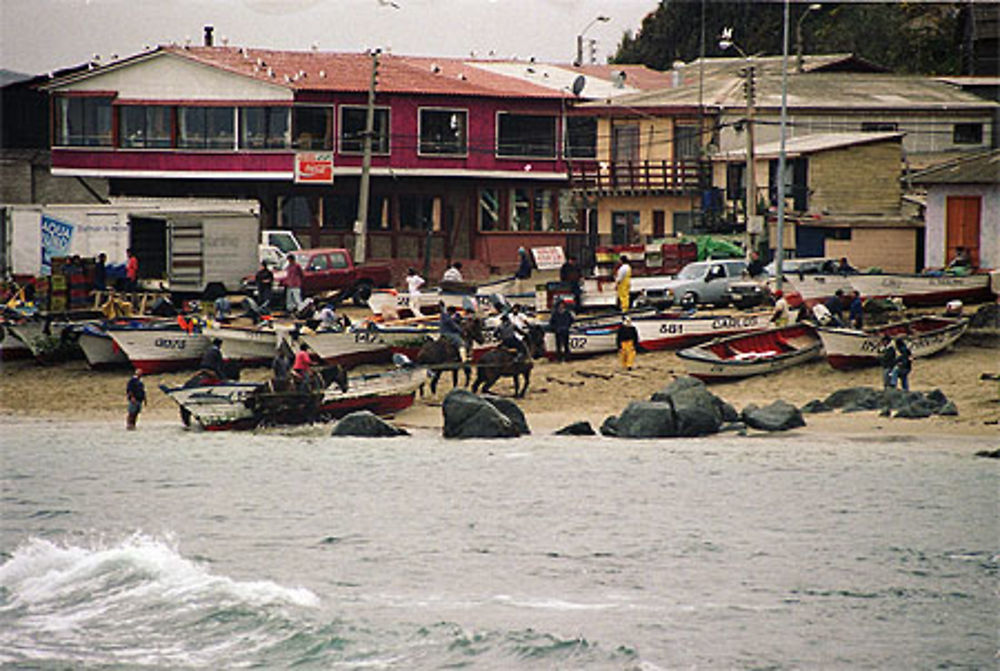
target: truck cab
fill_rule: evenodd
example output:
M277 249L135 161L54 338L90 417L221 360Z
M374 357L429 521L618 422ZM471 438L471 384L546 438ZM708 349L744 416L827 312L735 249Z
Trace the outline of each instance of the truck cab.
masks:
M280 268L288 253L298 251L303 248L292 231L286 230L271 229L261 231L261 239L258 249L258 262L266 262L273 268Z

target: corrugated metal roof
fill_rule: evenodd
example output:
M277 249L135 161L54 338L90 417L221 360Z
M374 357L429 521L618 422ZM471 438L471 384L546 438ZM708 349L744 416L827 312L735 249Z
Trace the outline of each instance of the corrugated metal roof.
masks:
M832 133L813 134L793 137L786 139L786 157L795 157L843 147L854 146L878 142L903 139L904 133L894 132L872 132L868 133L854 132ZM780 142L769 142L754 146L754 153L756 158L777 158L780 151ZM745 149L718 154L716 158L724 160L745 160Z
M913 184L1000 184L1000 148L990 151L958 159L914 173L910 177Z

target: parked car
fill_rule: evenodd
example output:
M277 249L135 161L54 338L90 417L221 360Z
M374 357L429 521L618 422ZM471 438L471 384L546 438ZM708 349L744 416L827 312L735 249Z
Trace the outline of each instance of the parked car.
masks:
M365 305L374 288L390 287L391 281L391 272L388 266L373 264L355 265L349 251L341 248L316 248L299 250L292 253L303 270L303 297L318 294L333 294L332 298L337 301L351 298L358 305ZM287 256L281 266L274 274L276 294L284 292L287 262ZM251 293L256 290L254 276L244 279L243 286L244 291Z
M838 259L827 257L804 257L802 258L793 258L783 259L782 264L782 270L784 274L806 274L829 273L837 272ZM774 277L776 274L776 262L772 261L765 266L765 271L768 277Z
M725 259L723 260L709 260L687 264L675 277L641 289L642 295L651 303L665 303L677 305L689 305L704 304L727 305L730 301L730 285L743 279L743 274L747 266L746 261L739 259Z

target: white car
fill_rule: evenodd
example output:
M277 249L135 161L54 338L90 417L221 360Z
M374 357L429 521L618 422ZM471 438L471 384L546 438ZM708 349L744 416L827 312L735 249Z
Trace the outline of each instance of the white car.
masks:
M704 260L688 264L672 279L658 281L656 285L638 286L633 279L633 289L638 289L641 296L654 304L658 302L687 306L708 303L723 306L730 302L730 285L744 279L743 274L747 266L743 259Z

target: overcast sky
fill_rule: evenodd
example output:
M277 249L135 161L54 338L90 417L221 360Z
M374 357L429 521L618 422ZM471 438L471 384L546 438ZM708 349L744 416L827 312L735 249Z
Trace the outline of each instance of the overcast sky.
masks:
M200 45L204 24L215 26L216 45L227 39L229 45L289 49L308 49L314 44L329 51L362 51L376 46L402 54L465 57L473 51L484 58L492 49L497 57L537 58L542 61L570 63L575 56L576 36L601 14L612 20L591 24L585 36L597 39L597 61L604 62L615 50L624 30L637 31L643 17L657 6L656 0L0 0L0 68L35 75L84 62L99 53L104 61L113 53L123 56L136 53L148 45L191 42Z

